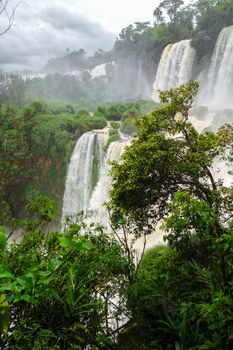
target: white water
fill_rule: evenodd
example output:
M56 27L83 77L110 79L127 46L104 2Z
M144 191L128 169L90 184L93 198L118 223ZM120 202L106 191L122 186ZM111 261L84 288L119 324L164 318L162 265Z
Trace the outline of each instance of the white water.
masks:
M102 65L95 66L90 72L92 79L94 79L96 77L105 76L106 74L106 64L100 64Z
M209 130L215 132L226 122L230 123L230 119L233 114L233 110L231 114L227 109L224 113L224 111L216 113L217 112L209 112L205 118L201 119L196 115L189 116L190 121L199 133L204 132L202 131ZM228 187L232 186L233 182L233 168L231 164L221 159L217 158L213 161L212 167L211 165L210 170L215 181L222 180L224 185L224 186ZM227 112L229 113L228 118L229 118L227 121Z
M208 73L207 84L207 100L209 105L213 106L218 109L222 107L233 106L232 97L233 71L233 26L223 28L218 37L212 57L211 62Z
M208 113L208 115L203 119L201 119L196 115L189 116L189 120L193 125L199 133L203 131L208 128L211 129L212 124L215 114L216 113Z
M137 78L136 89L136 96L139 96L142 90L142 60L140 57L138 72Z
M125 140L113 142L109 145L104 161L104 164L101 170L100 178L97 184L90 200L90 206L89 208L92 212L91 220L96 223L100 223L109 229L108 220L108 215L106 207L104 205L105 202L109 200L109 191L111 187L111 178L109 173L111 168L110 161L119 161L121 156L123 153L126 146L129 145L129 141Z
M156 77L153 86L152 99L159 103L159 94L158 90L165 90L178 87L180 85L189 81L192 75L193 66L196 58L196 53L195 49L191 47L190 40L183 40L174 44L170 44L166 46L161 57L157 71Z
M92 79L93 79L97 77L106 76L107 74L107 72L106 68L109 64L111 66L115 66L115 62L114 61L110 61L112 62L108 62L100 65L95 66L92 70L89 71L90 74Z
M35 73L33 74L24 74L20 75L21 79L25 81L35 79L33 78L38 78L43 79L48 75L44 73Z
M95 162L97 162L98 169L100 169L103 163L104 157L103 147L107 137L107 130L105 129L102 131L93 131L83 134L77 142L72 155L69 166L65 188L63 203L62 217L63 219L67 216L75 217L79 211L85 211L89 209L89 204L93 188L93 172L95 172Z
M111 186L111 178L109 173L111 166L109 162L114 161L118 161L124 150L125 146L129 144L129 138L124 138L121 134L121 141L111 142L106 153L104 151L104 144L106 143L108 136L108 128L104 128L106 129L93 131L83 134L77 142L70 160L63 201L62 222L68 216L74 219L79 211L84 211L85 212L92 211L91 220L93 222L100 223L106 227L108 227L108 215L107 210L104 204L109 198L108 192ZM96 164L98 168L98 180L96 177ZM93 176L96 181L93 187Z

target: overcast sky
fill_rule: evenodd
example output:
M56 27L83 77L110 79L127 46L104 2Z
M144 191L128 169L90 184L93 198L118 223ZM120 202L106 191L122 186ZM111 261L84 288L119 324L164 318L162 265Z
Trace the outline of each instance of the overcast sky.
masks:
M7 33L0 37L0 69L7 70L11 70L28 68L37 69L44 65L49 58L64 55L67 47L72 51L84 48L88 53L92 53L100 48L107 50L111 49L115 40L121 29L132 23L139 21L153 21L153 10L160 0L146 0L142 1L136 0L26 0L17 8L14 25ZM0 18L0 29L4 28L4 19L2 15ZM17 0L11 0L9 5L14 6L17 2Z

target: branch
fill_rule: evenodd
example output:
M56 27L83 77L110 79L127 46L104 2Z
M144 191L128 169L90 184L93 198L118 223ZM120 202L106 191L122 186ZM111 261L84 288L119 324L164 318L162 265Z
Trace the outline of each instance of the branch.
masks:
M12 26L14 22L15 16L16 11L19 5L26 2L22 1L19 1L12 11L11 15L10 16L7 10L8 2L8 0L2 1L4 0L0 0L0 16L5 14L5 15L7 19L8 23L6 27L3 31L0 31L0 36L5 34Z
M144 235L143 248L141 256L136 268L135 275L136 276L137 274L142 261L145 253L147 243L147 239L148 240L146 235Z

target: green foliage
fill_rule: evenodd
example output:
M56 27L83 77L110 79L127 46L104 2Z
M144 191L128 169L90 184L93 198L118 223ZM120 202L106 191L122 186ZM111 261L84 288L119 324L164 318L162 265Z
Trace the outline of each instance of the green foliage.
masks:
M140 266L135 283L131 287L129 293L129 303L135 315L132 321L137 325L133 331L134 336L140 332L145 335L138 344L138 348L145 348L166 349L227 349L228 338L231 333L233 324L231 315L233 307L231 297L232 289L230 285L222 291L223 285L221 279L219 263L215 260L217 256L213 248L206 248L200 253L203 242L195 247L197 257L190 256L182 257L175 250L168 247L157 247L146 253ZM228 255L229 268L228 272L232 272L232 258ZM191 245L192 238L188 241Z
M107 125L106 119L102 117L98 117L90 116L88 112L85 116L82 110L78 117L73 114L74 111L72 106L52 105L48 106L45 102L35 101L20 111L16 111L13 107L5 105L0 105L0 119L1 123L0 138L0 219L1 223L11 225L12 218L19 218L22 214L25 203L34 191L42 193L50 196L57 201L59 207L61 210L63 192L64 188L67 165L76 139L84 133L93 129L101 129Z
M3 339L7 336L10 319L10 311L8 302L5 294L1 294L0 297L0 339Z
M128 118L126 118L122 123L122 124L120 129L122 133L128 134L130 135L136 132L137 130L137 129L132 119Z
M78 111L77 116L78 118L84 116L89 116L89 114L87 110L83 109L82 109Z
M99 179L100 167L100 161L99 156L100 152L99 147L103 147L97 142L96 141L94 145L92 165L91 184L91 191L93 191L95 187L96 186Z
M11 315L9 327L8 338L1 337L2 349L56 349L85 349L90 346L97 349L102 348L107 348L112 341L109 334L114 333L112 318L118 319L125 310L123 296L128 273L130 266L119 243L112 237L103 233L102 228L92 225L85 225L81 216L75 224L68 221L66 225L66 229L63 233L53 232L43 235L33 224L34 230L27 231L19 244L14 243L9 247L8 266L6 267L0 264L0 290L6 297L2 296L3 306L0 305L0 313L5 308L6 315L9 319L9 309ZM50 216L45 210L45 199L40 197L37 202L30 205L31 210L38 213L41 220L50 221ZM2 335L6 333L6 322L1 317L4 326L1 330ZM117 295L119 299L119 306L111 303ZM46 207L51 206L46 199ZM41 202L43 209L41 213Z
M202 241L204 235L211 234L213 231L216 223L218 219L215 214L214 210L207 201L199 200L194 198L187 192L177 192L174 196L173 200L169 207L172 213L169 217L165 218L165 223L164 227L170 234L166 237L171 246L175 245L177 247L184 249L187 244L189 244L190 239L192 239L192 232L195 232L195 237L201 241Z
M29 202L26 208L29 212L29 213L33 215L35 220L40 224L47 223L55 221L55 214L54 203L48 197L40 195Z
M64 114L65 113L69 113L73 115L75 115L80 108L81 110L81 108L77 102L72 102L72 103L68 100L67 100L60 98L59 100L53 99L46 99L46 102L48 107L54 115L60 114L60 113Z
M77 130L82 134L88 131L95 129L101 129L107 126L107 121L104 117L98 116L81 115L77 120Z
M194 32L193 39L193 45L197 50L199 57L200 57L212 52L219 33L223 28L229 26L233 24L232 19L233 9L233 5L231 1L218 2L212 1L197 1L196 6L196 13L197 27Z
M155 102L151 101L141 100L137 100L139 101L120 103L121 102L104 105L98 106L96 111L95 114L97 116L102 116L106 118L107 120L116 121L120 121L125 119L126 118L136 118L145 114L153 111L157 105Z
M111 211L113 223L116 229L122 227L138 236L146 235L154 231L157 223L163 221L163 229L167 231L167 247L156 247L145 254L132 283L129 285L128 304L133 316L119 338L120 349L130 349L135 337L139 334L143 335L137 346L140 349L227 349L229 338L232 333L233 323L231 315L233 310L232 293L233 259L231 249L233 243L232 220L232 188L223 187L223 180L215 181L212 171L213 162L220 157L229 161L229 150L232 146L232 127L227 125L216 133L207 131L199 134L188 121L188 114L197 91L197 83L191 81L190 83L168 91L160 92L160 99L165 104L149 115L142 117L137 121L138 133L122 157L122 162L113 166L113 185L109 207Z
M107 119L116 121L121 120L122 112L123 112L123 108L122 104L118 103L114 103L116 104L112 104L106 107L104 106L99 106L96 111L95 115L99 116L103 116Z
M111 143L119 140L120 139L120 135L119 134L118 129L114 128L111 128L110 130L109 128L108 139L105 146L105 151L106 151Z
M6 247L6 237L2 227L0 227L0 256L1 254L1 253L5 251Z
M39 157L43 157L45 155L53 161L56 161L59 157L66 158L67 151L67 147L70 141L70 134L74 134L76 130L77 124L74 117L68 114L60 114L56 116L47 116L43 115L33 128L31 137L33 144L33 154Z
M41 101L34 101L25 108L23 112L23 117L28 120L31 118L36 117L34 116L41 115L49 113L48 112L47 106L45 102Z
M73 110L65 103L50 105L40 101L32 103L21 111L17 111L11 106L2 105L0 116L2 123L0 147L1 151L0 164L0 172L1 176L0 187L1 192L0 211L1 222L6 223L11 225L12 218L19 218L25 215L22 210L28 200L32 197L34 192L40 193L51 196L58 203L58 209L61 210L62 198L64 187L67 165L76 139L84 133L93 129L101 129L108 125L104 116L99 115L91 115L85 110L80 109L76 116L68 112L64 113L61 112L69 109L73 114ZM119 104L118 109L125 112L135 106L139 115L141 109L152 108L151 102L140 101L135 103ZM110 132L110 136L108 144L119 139L117 129L120 125L116 123ZM97 178L98 172L96 163L93 179ZM92 183L95 184L96 180Z
M114 129L118 130L120 126L120 123L118 122L112 121L110 124L112 129Z
M153 229L153 224L167 213L166 202L179 188L188 189L193 192L198 196L203 197L203 186L201 178L208 176L208 166L216 155L218 151L217 147L219 141L217 135L207 133L200 136L187 120L188 111L192 103L192 94L196 94L197 90L197 86L195 82L191 82L190 84L182 86L176 90L161 93L161 100L167 104L159 108L152 113L138 120L137 125L139 129L136 139L132 141L132 146L127 149L122 158L123 162L117 165L113 168L113 187L111 193L112 199L113 215L117 219L120 212L124 214L132 221L136 224L135 231L138 227L138 234L142 232L142 227L148 227L148 233ZM205 198L211 201L211 195L207 187L204 191ZM177 113L182 113L183 117L180 120L176 117ZM159 204L158 210L154 210L154 205ZM182 137L176 138L175 135L181 133Z
M220 157L231 163L232 129L228 124L216 133L208 131L199 134L188 121L188 114L198 87L192 80L189 84L161 93L162 105L152 113L136 120L138 131L131 146L126 149L121 163L114 165L110 207L114 229L122 228L126 238L132 231L137 237L153 232L158 222L164 221L163 227L167 232L168 246L157 247L147 252L135 270L129 246L121 240L121 245L110 235L105 235L101 227L85 223L79 215L75 223L67 219L62 233L48 231L48 224L53 222L55 214L52 201L43 196L36 197L31 190L31 200L27 208L29 213L23 223L25 232L20 243L14 243L7 247L4 232L0 234L1 257L0 267L1 319L0 326L1 336L0 340L2 349L106 349L110 348L129 349L226 349L233 329L232 314L233 310L232 295L233 260L232 255L233 236L232 229L232 188L224 187L222 181L215 181L212 172L213 161ZM43 150L53 135L52 126L54 120L54 134L58 145L63 145L58 137L60 132L73 136L79 132L78 125L89 128L106 125L106 119L99 115L92 116L82 113L78 116L64 115L40 115L40 106L31 114L32 108L20 118L11 114L5 119L3 137L16 136L8 152L17 151L17 140L25 143L25 149L42 156L48 151L52 160L56 161L60 149ZM121 105L122 120L128 121L128 113L133 119L141 104ZM118 335L111 320L121 320L124 314L130 319ZM110 140L118 135L118 125L114 122L109 132ZM93 180L98 166L98 160L94 159ZM97 114L106 114L106 107L100 107ZM47 137L39 149L44 132ZM18 174L17 166L9 169ZM4 158L2 164L6 167L8 159ZM18 129L23 134L16 138ZM29 136L26 132L26 127L31 131ZM0 145L6 149L6 142Z

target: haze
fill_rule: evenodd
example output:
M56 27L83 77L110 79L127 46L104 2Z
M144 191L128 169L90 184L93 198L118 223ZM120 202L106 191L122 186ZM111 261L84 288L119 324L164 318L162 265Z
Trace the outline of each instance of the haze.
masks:
M134 22L153 20L152 15L157 1L149 0L143 3L130 0L126 2L122 0L116 2L112 0L63 0L55 1L43 0L39 1L32 0L20 4L16 12L14 25L9 32L0 38L1 51L0 52L0 65L2 69L9 71L20 70L29 68L34 69L40 68L48 59L65 54L67 49L74 51L83 48L90 54L91 54L100 48L106 50L111 49L115 39L121 29ZM12 8L17 4L17 0L12 0L10 4ZM1 28L4 27L4 19L2 19Z

